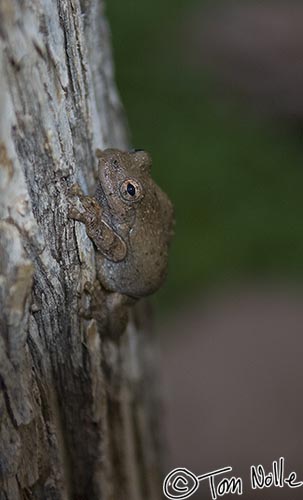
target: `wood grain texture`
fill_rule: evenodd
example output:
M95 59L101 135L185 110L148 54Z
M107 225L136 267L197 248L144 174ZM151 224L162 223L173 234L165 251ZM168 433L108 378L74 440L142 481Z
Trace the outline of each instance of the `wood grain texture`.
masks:
M157 431L157 413L153 396L152 350L147 326L148 309L142 304L119 341L112 340L106 332L100 330L95 320L84 320L79 313L85 283L95 280L95 252L82 224L69 220L67 194L70 186L77 181L85 193L93 193L96 176L96 147L127 147L127 136L123 111L115 88L109 35L103 3L97 0L0 0L0 334L0 500L38 499L111 500L155 500L161 497L158 472L158 459L155 435Z

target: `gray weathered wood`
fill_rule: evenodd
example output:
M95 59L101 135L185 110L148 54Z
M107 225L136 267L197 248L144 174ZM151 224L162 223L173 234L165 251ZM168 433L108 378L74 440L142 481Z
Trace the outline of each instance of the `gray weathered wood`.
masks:
M128 144L121 105L115 87L109 38L103 3L97 0L0 0L0 308L0 499L57 499L152 500L162 497L158 478L158 458L155 445L156 417L152 395L151 352L146 329L146 310L141 308L139 322L130 322L126 332L119 341L114 341L103 331L101 336L96 321L83 319L79 313L84 283L95 279L95 253L82 225L68 219L67 190L74 182L78 181L85 193L94 191L96 168L95 148L111 146L123 148Z

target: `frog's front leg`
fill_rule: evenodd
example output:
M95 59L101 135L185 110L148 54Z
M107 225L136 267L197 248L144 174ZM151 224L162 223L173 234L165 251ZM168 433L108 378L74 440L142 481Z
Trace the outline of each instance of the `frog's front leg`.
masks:
M69 211L69 217L73 219L85 223L87 234L102 255L113 262L118 262L124 259L127 253L127 248L125 242L103 218L103 212L102 208L95 198L91 196L87 196L83 195L78 185L74 185L71 190L72 196L77 196L84 210L81 211L73 205L72 206Z
M98 219L101 220L102 214L102 210L100 206L94 198L89 196L86 196L78 194L78 197L84 210L85 211L81 211L74 206L71 206L69 210L69 217L75 220L82 222L86 225L87 232L90 232L93 236L92 228L94 223L98 222Z

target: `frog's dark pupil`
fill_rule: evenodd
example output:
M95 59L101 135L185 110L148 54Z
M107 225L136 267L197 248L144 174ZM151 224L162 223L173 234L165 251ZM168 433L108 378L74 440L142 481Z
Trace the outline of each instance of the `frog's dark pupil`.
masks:
M134 186L130 183L128 183L127 187L127 191L130 196L134 196L136 191Z

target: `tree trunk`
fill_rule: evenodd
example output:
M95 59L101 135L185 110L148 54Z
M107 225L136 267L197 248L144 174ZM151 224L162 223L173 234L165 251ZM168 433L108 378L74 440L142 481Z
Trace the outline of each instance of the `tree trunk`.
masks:
M109 36L101 0L0 0L0 164L1 170L0 205L0 333L0 499L154 500L161 497L156 440L156 411L152 394L153 378L150 360L152 356L146 324L146 310L141 310L139 321L129 323L126 332L116 341L104 332L100 335L96 321L84 319L79 312L83 299L83 286L95 278L95 253L82 225L68 219L68 188L77 181L86 193L94 192L97 164L94 151L98 147L127 147L127 138L121 105L114 85Z

